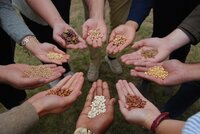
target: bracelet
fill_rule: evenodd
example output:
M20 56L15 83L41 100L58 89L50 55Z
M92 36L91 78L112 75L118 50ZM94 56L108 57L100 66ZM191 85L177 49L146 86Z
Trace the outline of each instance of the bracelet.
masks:
M151 126L151 131L155 132L156 129L162 121L169 118L169 112L164 112L160 114L153 122Z
M74 133L75 134L96 134L94 133L90 130L86 128L77 128Z
M34 35L29 35L25 37L21 40L20 46L21 45L22 46L26 46L32 39L36 41L37 43L38 41Z

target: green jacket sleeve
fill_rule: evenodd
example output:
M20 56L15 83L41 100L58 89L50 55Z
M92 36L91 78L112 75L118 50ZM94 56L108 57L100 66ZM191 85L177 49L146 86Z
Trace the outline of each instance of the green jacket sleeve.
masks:
M190 39L192 44L197 44L200 40L200 3L190 14L178 27L180 29L187 34L187 35Z
M35 110L35 109L30 103L26 102L21 105L10 110L4 113L0 114L0 133L3 134L22 134L27 132L39 119L39 117Z

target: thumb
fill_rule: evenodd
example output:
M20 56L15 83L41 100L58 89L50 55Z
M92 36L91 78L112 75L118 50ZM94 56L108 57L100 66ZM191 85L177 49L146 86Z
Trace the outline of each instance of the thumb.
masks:
M83 24L82 29L83 40L84 39L88 38L87 37L88 31L89 28L87 24Z
M139 41L134 43L132 47L132 48L137 49L141 48L141 47L145 46L145 40L141 40Z
M124 103L120 100L118 100L119 106L121 107L119 107L121 112L125 118L125 116L126 116L128 111L125 107Z
M113 98L109 101L108 105L108 109L107 107L108 112L113 113L114 113L114 105L116 101L116 100L117 99Z
M64 39L62 39L60 35L53 35L54 40L58 43L61 47L66 48L66 45Z

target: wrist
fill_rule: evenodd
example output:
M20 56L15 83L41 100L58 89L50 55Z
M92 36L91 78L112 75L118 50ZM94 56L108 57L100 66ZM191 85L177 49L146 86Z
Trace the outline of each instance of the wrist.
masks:
M136 31L137 30L139 26L136 22L132 21L128 20L130 21L128 21L124 24L128 26L132 29L130 30Z
M0 75L1 73L0 78L0 83L7 83L6 76L7 72L6 74L7 71L4 69L6 69L6 65L0 65Z
M168 112L164 112L162 113L158 116L155 118L155 119L152 123L150 129L151 131L156 132L159 128L160 125L164 120L169 118L169 113Z
M168 46L168 50L169 48L171 52L181 47L190 42L190 40L188 36L181 30L179 29L175 29L174 31L165 37L163 38L166 42L167 41L168 44L165 45Z
M40 42L38 41L36 37L32 35L27 35L29 36L24 37L21 42L21 45L27 49L32 52L35 48L36 47L38 46Z
M161 114L159 110L158 112L155 112L157 113L147 115L147 119L146 117L145 120L143 124L143 126L149 130L151 130L151 126L154 120Z
M41 104L39 103L41 102L35 101L33 102L29 102L32 104L36 111L39 117L43 116L43 113L42 115L43 108Z
M183 63L184 72L188 73L182 78L184 78L182 82L185 83L183 82L198 81L200 80L200 76L199 78L200 75L200 72L199 67L200 69L200 64L196 63L197 64L193 63L195 64L185 64Z
M97 134L93 132L87 128L83 127L79 127L78 129L77 127L74 133L75 134Z

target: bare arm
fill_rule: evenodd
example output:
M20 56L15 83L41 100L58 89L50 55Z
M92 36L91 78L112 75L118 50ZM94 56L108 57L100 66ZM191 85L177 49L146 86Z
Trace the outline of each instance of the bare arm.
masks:
M86 3L88 7L89 12L89 16L90 18L103 19L104 17L104 0L85 0Z
M185 122L176 120L165 120L161 122L159 126L158 126L156 130L156 134L181 134L182 132L182 130L185 124Z
M26 0L29 6L39 15L53 28L53 27L55 24L56 23L64 22L64 21L60 15L56 8L51 1L52 0Z

